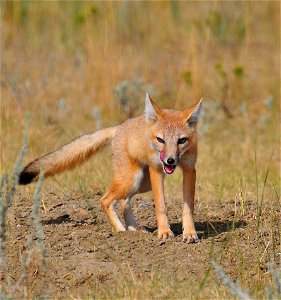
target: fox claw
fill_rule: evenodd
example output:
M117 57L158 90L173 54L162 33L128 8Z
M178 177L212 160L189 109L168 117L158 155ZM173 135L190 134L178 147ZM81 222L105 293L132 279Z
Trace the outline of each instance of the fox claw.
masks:
M174 237L174 233L169 229L170 230L160 231L158 233L158 239L161 239L164 243L168 240Z
M184 234L183 237L183 242L188 244L200 242L199 241L197 234L196 233L194 234Z

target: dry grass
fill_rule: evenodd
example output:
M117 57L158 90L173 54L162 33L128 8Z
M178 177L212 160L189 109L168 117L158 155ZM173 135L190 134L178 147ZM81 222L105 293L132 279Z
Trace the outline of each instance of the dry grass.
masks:
M203 207L206 211L216 203L223 205L224 201L233 199L235 213L244 215L245 203L256 203L262 209L252 216L253 223L257 220L258 230L267 225L274 232L279 223L280 211L263 212L263 203L272 203L273 208L280 204L280 4L276 2L226 2L222 1L198 2L178 2L174 1L156 2L9 2L1 2L1 148L0 167L1 173L11 171L21 144L25 116L29 119L28 132L30 143L28 161L55 149L80 133L94 131L97 125L96 111L100 111L101 117L98 121L103 127L119 123L128 116L113 89L126 79L132 88L134 80L141 78L143 83L138 91L131 92L137 104L129 103L134 108L133 114L142 113L144 98L144 90L149 89L154 97L162 106L182 109L202 97L206 99L200 126L200 145L198 165L197 209ZM110 153L109 149L75 171L48 180L45 184L45 190L59 194L74 190L85 192L89 190L99 190L104 191L110 180ZM153 279L149 291L136 287L126 295L130 298L153 296L165 287L160 276L157 280ZM168 178L167 199L180 199L181 175L177 172L173 178ZM274 246L273 242L266 248L268 241L264 240L254 255L262 256L264 251L280 257L280 244ZM260 277L251 289L258 297L270 280ZM228 243L234 247L222 260L235 255L240 240L234 234ZM241 265L241 279L246 286L251 282L244 261ZM209 297L221 297L227 294L219 293L217 286L208 286ZM27 194L31 193L33 187L26 187L22 191ZM179 290L179 295L167 292L170 297L184 296ZM199 296L204 298L208 293Z

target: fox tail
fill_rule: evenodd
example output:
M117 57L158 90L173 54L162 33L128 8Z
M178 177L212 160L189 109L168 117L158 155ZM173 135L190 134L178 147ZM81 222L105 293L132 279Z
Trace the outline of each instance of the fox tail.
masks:
M51 153L37 159L28 164L23 170L20 174L19 179L19 184L24 185L33 182L37 180L41 169L42 170L45 178L64 171L75 167L81 164L86 161L99 150L106 145L110 143L115 134L117 126L99 130L93 133L80 136L76 138L69 143L63 146L57 150Z

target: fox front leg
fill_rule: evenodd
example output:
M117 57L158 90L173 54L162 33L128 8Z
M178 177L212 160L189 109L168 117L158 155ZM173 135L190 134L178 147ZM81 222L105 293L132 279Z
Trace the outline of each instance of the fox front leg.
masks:
M188 168L183 168L183 242L190 243L194 243L198 241L198 237L195 229L194 220L194 201L195 187L196 175L196 171L193 167L192 169Z
M174 236L174 235L169 226L168 221L165 202L164 195L164 179L163 175L162 170L155 169L154 167L150 167L149 169L152 189L154 198L156 216L157 220L158 230L158 238L163 240L164 241Z

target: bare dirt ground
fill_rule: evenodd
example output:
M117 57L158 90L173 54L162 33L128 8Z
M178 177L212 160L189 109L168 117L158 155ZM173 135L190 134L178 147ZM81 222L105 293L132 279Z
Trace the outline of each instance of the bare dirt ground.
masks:
M232 199L222 204L215 203L209 206L200 205L196 212L196 227L199 233L200 243L185 245L181 240L181 201L168 201L169 220L176 238L163 244L157 240L156 223L152 197L148 195L137 197L133 202L133 208L140 225L146 226L150 233L134 232L114 233L97 200L101 197L100 193L87 195L77 194L61 197L45 193L44 198L45 209L42 208L41 217L45 236L46 258L46 267L43 271L34 265L29 280L29 293L34 296L54 297L63 298L93 295L101 292L103 296L110 293L110 286L118 286L128 280L134 283L140 280L144 282L159 274L164 281L168 281L172 287L174 281L179 285L202 287L211 284L216 280L214 274L209 275L211 251L217 252L217 256L228 274L235 278L240 274L239 255L230 253L237 251L230 244L238 242L243 250L243 258L247 263L248 272L252 272L252 277L257 276L255 252L261 240L255 239L252 215L256 209L253 203L246 203L244 216L237 218L233 209L234 205ZM7 244L9 271L14 284L21 285L23 270L21 257L25 250L30 229L28 221L31 212L32 200L24 197L19 194L9 212L9 224ZM266 273L267 268L261 265L259 272ZM262 235L271 235L265 227ZM232 259L222 259L228 257Z

